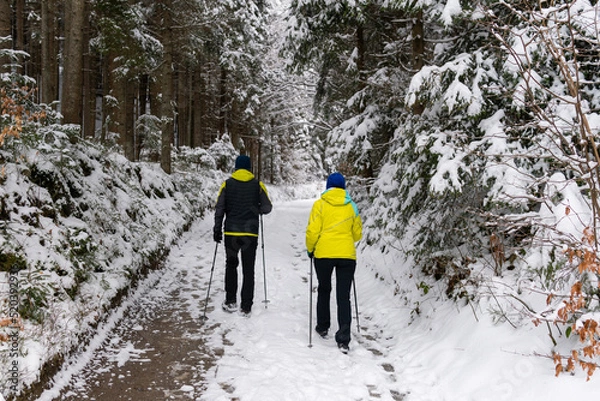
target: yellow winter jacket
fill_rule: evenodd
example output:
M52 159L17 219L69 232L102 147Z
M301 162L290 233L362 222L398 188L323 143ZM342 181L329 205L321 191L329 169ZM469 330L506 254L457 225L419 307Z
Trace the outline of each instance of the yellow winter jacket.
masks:
M333 187L322 193L320 198L313 204L306 232L306 248L309 253L314 253L315 258L339 258L356 260L356 252L355 243L362 238L362 224L357 207L345 189Z

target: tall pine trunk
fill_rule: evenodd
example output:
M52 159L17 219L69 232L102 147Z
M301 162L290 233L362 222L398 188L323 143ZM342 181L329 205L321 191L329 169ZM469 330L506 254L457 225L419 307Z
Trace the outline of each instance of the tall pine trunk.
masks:
M192 109L192 131L193 145L194 147L203 146L208 146L211 142L204 139L204 121L203 114L206 106L203 93L204 89L204 83L202 77L202 73L200 67L198 70L194 71L192 88L194 88L193 92Z
M419 11L413 20L412 35L413 39L412 46L413 44L412 55L412 66L414 71L419 71L424 66L425 50L424 24L422 11ZM416 101L412 108L413 113L419 115L423 113L425 107L418 101Z
M108 61L108 92L111 98L111 102L107 105L106 112L109 132L113 133L117 135L117 143L122 147L124 156L129 160L135 160L134 129L134 109L137 92L136 91L137 85L127 76L122 74L119 70L121 65L116 52L112 51L107 55Z
M222 66L221 71L219 83L219 104L218 117L220 126L219 127L220 137L224 134L228 133L228 112L229 102L227 88L227 72L226 68Z
M150 111L146 109L150 101L149 90L149 78L148 74L143 74L139 77L138 100L138 117L142 115L148 114ZM143 144L144 138L139 136L139 133L137 134L135 145L134 153L135 160L139 160Z
M14 36L14 49L25 51L25 0L17 0L14 2L15 6L15 13L14 17L15 19L14 23L15 27ZM18 64L22 67L24 63L23 56L18 56L19 60ZM21 70L20 72L22 73L25 71Z
M135 107L137 95L137 90L138 86L137 82L129 79L125 79L125 92L124 115L124 124L125 128L124 132L124 136L121 142L124 152L125 157L129 160L134 161L135 159L135 126L136 112Z
M127 83L125 77L118 72L120 64L115 53L111 52L107 55L108 61L108 92L111 100L107 108L108 124L108 132L117 136L117 142L123 149L126 154L125 146L125 142L127 126L126 121L127 93Z
M162 95L160 105L160 114L162 123L161 132L161 156L160 163L161 167L167 174L171 174L171 145L173 141L174 133L173 88L173 46L172 17L170 13L171 1L165 1L162 5L161 13L162 29L162 42L164 51L162 63L159 73L160 87Z
M7 49L11 49L12 45L11 34L12 29L11 22L11 0L0 0L0 50ZM6 72L10 72L10 58L7 56L0 56L0 73Z
M44 0L41 5L42 16L41 21L41 83L41 99L42 103L50 104L58 99L58 68L57 57L58 52L56 39L58 36L56 31L57 27L56 20L56 0Z
M189 146L186 130L187 107L186 96L186 78L185 68L182 63L177 63L176 82L176 92L177 116L176 124L178 136L175 139L175 146Z
M161 89L162 93L161 106L161 112L160 112L162 124L161 147L161 167L166 173L171 174L171 146L174 134L174 112L172 104L173 96L172 67L172 58L170 50L165 49L164 60L161 69Z
M64 123L82 124L83 80L83 44L85 13L85 0L67 0L65 3L65 34L64 57L64 70L62 82L62 87L61 112L64 118Z
M90 44L90 40L93 34L89 18L85 22L83 49L83 87L82 110L83 136L87 138L93 138L95 131L95 121L96 83L95 78L96 74L95 65L95 56L92 51ZM90 4L86 2L85 16L91 14Z

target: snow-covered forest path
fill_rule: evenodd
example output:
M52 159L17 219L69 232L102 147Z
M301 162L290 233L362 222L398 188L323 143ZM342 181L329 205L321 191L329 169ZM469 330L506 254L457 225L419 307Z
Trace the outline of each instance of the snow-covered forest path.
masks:
M224 252L221 244L218 249L206 321L201 321L215 247L212 237L212 213L195 222L172 249L163 269L150 274L104 324L86 350L72 359L54 379L54 386L43 394L38 400L157 400L170 399L219 400L372 400L440 400L430 376L414 367L402 378L406 363L403 359L402 332L392 329L394 322L405 321L408 311L394 305L394 298L386 286L359 265L356 278L360 318L360 334L354 321L350 355L340 353L333 338L325 340L313 335L313 348L308 347L309 278L310 264L304 248L304 232L313 199L276 203L273 212L264 218L264 249L269 303L264 307L262 248L260 242L257 256L255 303L251 318L224 312L220 307L223 297ZM332 296L332 313L336 310ZM332 332L338 328L334 320Z

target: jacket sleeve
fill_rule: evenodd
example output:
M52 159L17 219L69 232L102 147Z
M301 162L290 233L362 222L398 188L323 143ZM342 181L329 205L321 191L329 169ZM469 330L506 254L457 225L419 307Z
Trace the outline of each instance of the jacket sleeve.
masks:
M309 220L306 231L306 236L305 240L306 248L309 253L313 253L315 250L316 244L320 236L322 229L322 217L320 212L322 208L318 207L319 201L316 201L313 205L309 218Z
M222 232L223 222L225 214L225 196L226 196L225 192L226 182L224 182L221 186L219 191L215 208L215 220L214 218L215 223L213 228L213 232Z
M272 204L268 195L267 189L266 189L265 185L261 182L260 181L259 204L259 213L262 214L269 214L272 210Z
M352 234L353 240L354 242L358 242L362 237L362 221L359 212L358 207L354 201L351 201L350 203L354 211L354 217L352 227Z
M357 214L354 218L352 229L352 233L354 242L358 242L362 237L362 222L360 217L361 216Z

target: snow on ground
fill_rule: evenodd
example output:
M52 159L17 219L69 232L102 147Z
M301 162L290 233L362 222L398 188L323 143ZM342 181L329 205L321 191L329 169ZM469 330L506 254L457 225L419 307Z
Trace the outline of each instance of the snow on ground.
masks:
M445 401L558 400L568 397L597 395L600 390L600 378L594 378L588 383L583 375L554 377L553 361L531 355L536 351L542 354L549 353L549 342L543 329L531 328L516 330L508 325L493 325L483 310L476 314L468 307L459 309L455 304L439 305L425 301L421 304L421 317L413 321L412 310L393 294L393 288L376 278L370 267L384 262L392 268L405 268L396 261L383 259L376 254L360 255L356 277L360 324L360 333L354 328L350 355L345 355L339 352L333 339L325 340L313 335L313 348L308 347L309 262L304 245L304 232L313 200L302 200L276 204L273 213L264 217L265 253L269 302L266 309L259 303L264 297L261 253L257 258L256 304L250 319L228 314L217 308L208 317L223 323L212 339L215 347L225 347L225 354L209 376L210 383L201 400L213 401L234 399L247 400L384 400ZM215 294L212 303L221 303L222 294ZM214 279L222 284L222 274Z
M261 242L257 253L255 304L250 318L224 312L220 306L223 299L224 255L222 245L218 247L206 324L201 321L215 247L211 239L212 213L196 222L181 240L177 251L172 251L164 271L152 274L147 281L156 285L152 291L137 291L128 302L142 296L156 298L180 285L179 304L204 330L209 348L223 350L221 358L201 376L178 384L192 399L209 401L232 400L251 401L288 400L292 401L319 400L502 401L556 400L596 396L600 391L600 377L594 377L587 383L583 374L555 377L552 361L533 354L549 354L549 342L543 328L528 327L514 330L509 324L493 325L483 305L475 309L435 301L424 296L419 304L420 316L393 292L398 290L375 277L373 267L405 269L401 262L369 251L360 254L356 278L360 325L360 333L354 323L350 354L344 355L338 350L332 335L326 340L314 335L309 348L309 300L310 262L304 249L304 232L313 199L291 201L277 201L271 214L264 217L264 264L267 275L267 297L270 302L265 305L263 263ZM128 342L122 342L121 349L113 349L112 363L127 369L130 357L148 358ZM58 388L70 377L76 376L81 364L76 362L64 370L56 381ZM38 400L49 400L61 389L53 388ZM336 323L332 322L330 333L336 331ZM160 359L145 363L161 364ZM316 301L316 291L313 295L313 307ZM142 323L133 328L140 331Z

